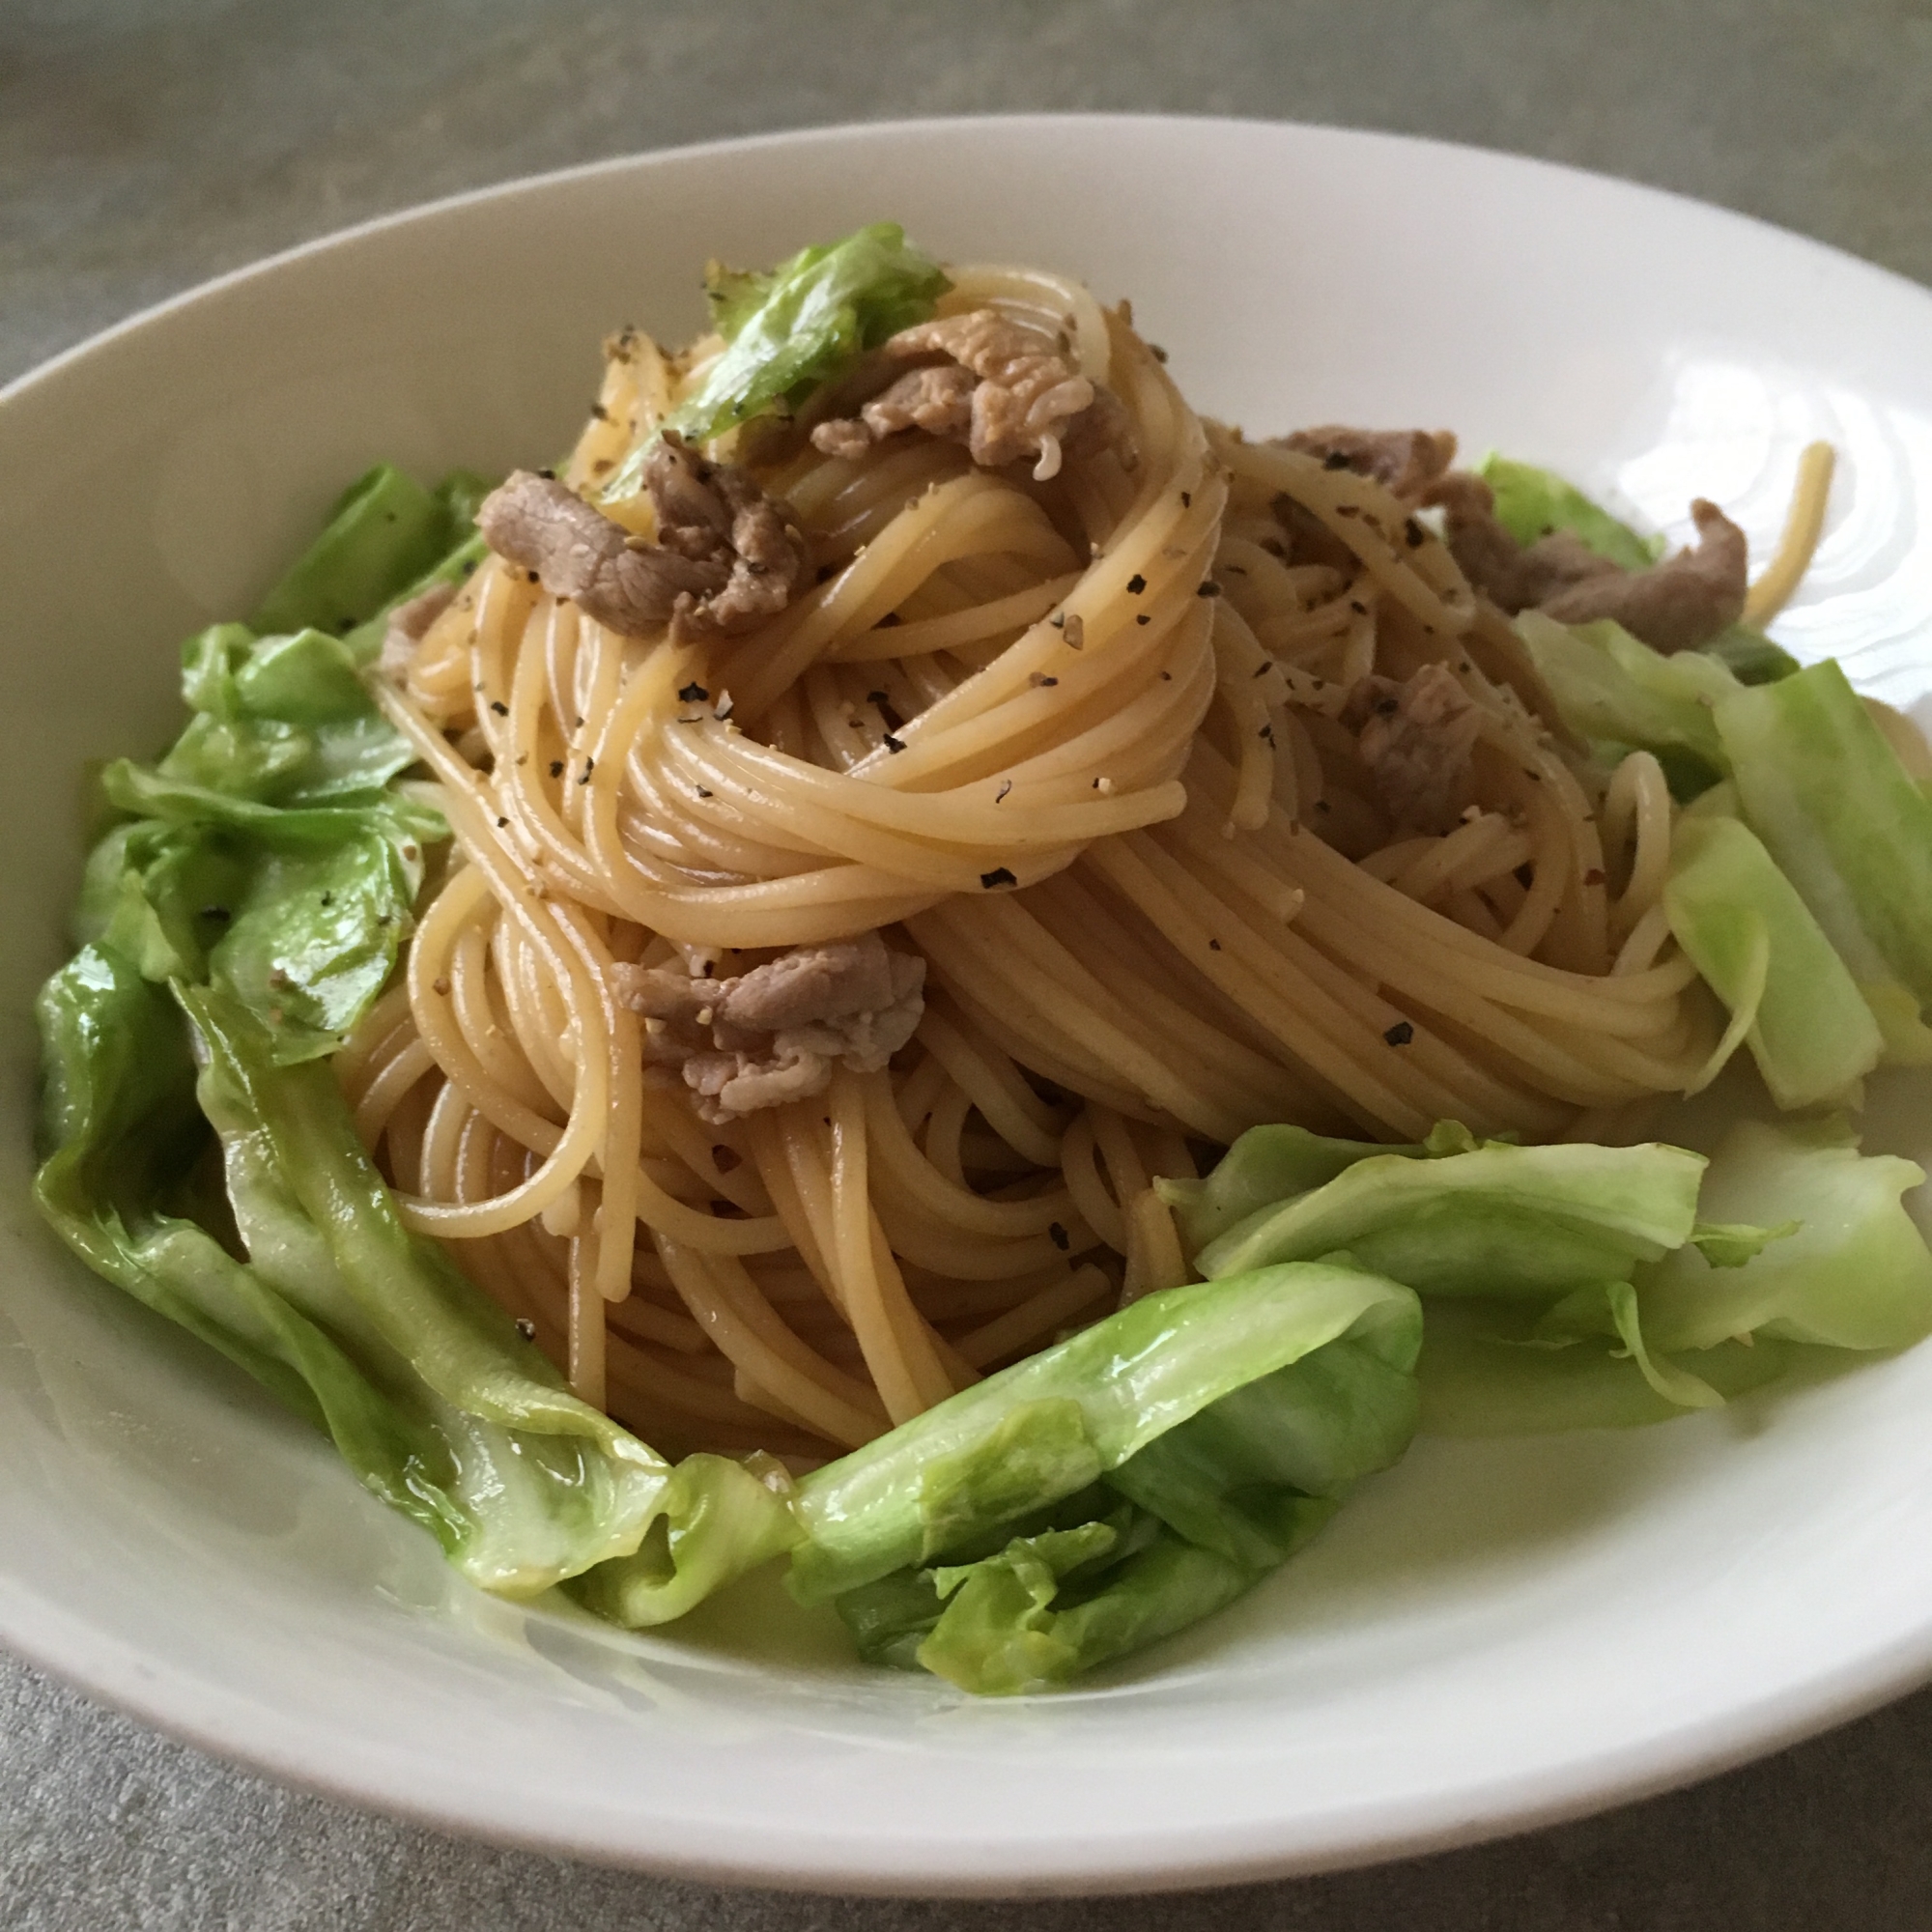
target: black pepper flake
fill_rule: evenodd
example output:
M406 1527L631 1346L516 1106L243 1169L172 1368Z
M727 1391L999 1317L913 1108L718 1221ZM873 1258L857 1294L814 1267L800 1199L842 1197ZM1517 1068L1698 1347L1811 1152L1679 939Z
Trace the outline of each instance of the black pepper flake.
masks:
M1129 594L1138 595L1143 593L1147 587L1145 576L1137 573L1128 580L1125 588Z
M1259 730L1258 736L1264 741L1272 743L1274 737L1272 722L1264 722Z
M333 897L332 892L326 892L320 895L320 902L322 906L327 907L331 906Z
M1036 688L1047 688L1056 687L1059 681L1056 677L1036 672L1030 675L1030 684Z
M496 821L497 829L502 829L506 828L509 822L506 816L498 815Z
M1223 950L1220 942L1216 939L1210 938L1208 942L1209 950L1218 952Z
M1157 344L1149 343L1148 347L1151 353L1158 363L1165 365L1169 359L1169 355L1165 348Z
M1605 873L1602 867L1591 867L1582 874L1582 883L1587 887L1602 886L1605 881Z
M1001 887L1017 885L1016 875L1007 867L1001 867L980 874L981 889L991 890Z
M565 768L563 760L557 759L550 761L549 770L551 778L557 779L562 776Z
M1413 1040L1414 1029L1410 1022L1405 1020L1397 1023L1385 1031L1382 1037L1387 1044L1397 1047L1408 1045Z
M584 770L578 781L581 785L587 784L590 781L594 768L594 758L586 757Z
M1064 1225L1056 1221L1049 1224L1048 1233L1056 1248L1063 1252L1070 1251L1070 1235Z
M1180 493L1179 500L1183 508L1190 508L1192 501L1192 493L1184 491Z
M741 1165L743 1156L734 1149L724 1145L714 1145L710 1151L714 1165L721 1173L730 1173Z
M1143 612L1136 615L1136 625L1145 626L1151 624L1151 619L1150 614Z
M1159 676L1161 681L1172 681L1173 674L1170 670L1164 669L1160 671Z
M902 752L905 748L904 742L890 732L884 735L882 742L891 753L896 753Z
M505 717L509 715L508 705L499 700L492 700L489 708L496 715Z
M555 469L547 468L539 470L538 475L545 480L555 480Z
M1411 516L1406 519L1404 527L1404 534L1408 547L1412 549L1421 547L1426 539L1427 533L1424 527L1415 517Z
M700 799L711 799L714 795L712 791L702 786L696 787L696 796Z
M528 582L535 584L540 582L540 577L538 572L534 570L526 570L526 574Z
M1350 466L1350 459L1340 450L1332 450L1323 457L1322 467L1324 470L1331 471L1347 470Z
M533 1342L537 1331L534 1322L526 1318L518 1318L515 1324L520 1337L526 1342Z
M996 805L1002 803L1011 790L1013 782L1009 778L1003 784L994 801Z
M708 698L709 694L705 687L694 681L679 690L677 695L680 701L689 703L701 702Z
M1350 608L1354 614L1365 616L1369 614L1369 606L1361 600L1350 599Z
M1216 581L1209 579L1202 582L1197 588L1196 596L1207 599L1211 599L1222 595L1222 585Z
M1363 513L1359 505L1344 504L1337 507L1335 514L1339 517L1350 518L1360 518Z

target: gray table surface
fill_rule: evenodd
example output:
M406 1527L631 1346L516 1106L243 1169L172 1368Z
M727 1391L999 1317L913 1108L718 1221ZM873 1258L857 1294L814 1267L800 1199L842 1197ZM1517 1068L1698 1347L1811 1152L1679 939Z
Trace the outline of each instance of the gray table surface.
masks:
M978 5L795 0L0 0L0 381L140 306L224 270L358 218L466 187L594 157L739 132L875 117L1025 109L1153 109L1316 120L1421 132L1536 154L1645 180L1766 216L1932 283L1932 0L980 0ZM1932 1691L1698 1788L1525 1838L1366 1872L1170 1898L985 1905L795 1898L677 1885L473 1845L286 1791L169 1742L0 1657L0 1924L34 1932L324 1932L324 1927L477 1932L847 1928L879 1932L994 1926L1049 1932L1418 1927L1424 1932L1657 1932L1932 1925Z

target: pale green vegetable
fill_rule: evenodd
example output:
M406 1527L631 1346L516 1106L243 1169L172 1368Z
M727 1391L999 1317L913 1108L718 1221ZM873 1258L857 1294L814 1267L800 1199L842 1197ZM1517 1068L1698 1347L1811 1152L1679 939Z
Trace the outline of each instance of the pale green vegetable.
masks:
M1409 1330L1419 1321L1412 1294L1350 1266L1312 1265L1260 1270L1236 1281L1187 1286L1151 1294L1054 1347L1000 1372L801 1481L796 1506L809 1539L794 1556L790 1585L803 1602L822 1602L907 1566L923 1564L1080 1491L1219 1398L1346 1336Z
M1643 1333L1635 1288L1628 1281L1615 1281L1580 1288L1545 1313L1532 1331L1535 1343L1562 1346L1593 1336L1612 1336L1622 1347L1614 1352L1633 1362L1651 1390L1676 1408L1720 1406L1725 1398L1708 1382L1650 1348Z
M270 1032L277 1059L291 1061L332 1053L386 983L411 928L429 846L448 836L440 811L391 786L415 753L372 703L346 644L316 630L260 639L240 625L217 625L185 645L183 693L194 715L175 745L154 768L118 760L101 774L106 800L132 818L111 830L88 858L76 936L106 945L152 979L209 982L234 992Z
M1461 1122L1439 1121L1422 1144L1398 1145L1325 1137L1289 1123L1263 1124L1240 1135L1206 1179L1155 1179L1153 1188L1173 1211L1185 1252L1191 1255L1250 1215L1325 1183L1360 1160L1391 1154L1413 1159L1436 1158L1469 1151L1482 1145ZM1505 1135L1493 1145L1513 1144L1513 1137Z
M1752 832L1733 818L1686 814L1675 827L1663 900L1673 935L1734 1017L1726 1047L1743 1037L1776 1103L1786 1109L1844 1099L1880 1058L1884 1040L1849 972L1792 885Z
M1685 1406L1658 1392L1620 1337L1591 1332L1553 1337L1535 1314L1520 1305L1470 1302L1433 1303L1417 1371L1421 1406L1419 1428L1423 1433L1470 1437L1560 1433L1587 1429L1643 1427L1685 1415ZM1791 1367L1792 1350L1775 1340L1758 1339L1751 1348L1733 1343L1668 1357L1669 1365L1729 1400L1775 1381Z
M1932 1333L1932 1256L1900 1198L1925 1179L1919 1166L1895 1156L1864 1155L1841 1122L1768 1124L1747 1122L1732 1128L1712 1158L1702 1196L1704 1211L1741 1221L1796 1220L1797 1229L1738 1267L1713 1268L1694 1252L1682 1252L1638 1274L1638 1298L1644 1331L1653 1347L1670 1352L1710 1348L1731 1336L1754 1335L1858 1350L1896 1350Z
M1001 1553L974 1564L931 1573L935 1597L945 1605L915 1652L917 1663L980 1695L1015 1694L1056 1689L1086 1670L1154 1642L1210 1615L1251 1588L1261 1574L1155 1527L1148 1544L1117 1554L1132 1528L1151 1520L1126 1518L1125 1533L1102 1522L1013 1541Z
M1835 663L1822 663L1773 685L1734 693L1718 703L1714 717L1745 818L1804 902L1857 982L1895 1056L1924 1059L1923 1009L1932 999L1932 807Z
M1358 1479L1398 1460L1415 1428L1420 1309L1407 1290L1342 1266L1303 1264L1152 1295L802 1480L797 1506L810 1538L794 1555L792 1590L808 1602L832 1596L863 1654L874 1661L929 1669L973 1691L1000 1695L1047 1689L1210 1614L1287 1558L1324 1523Z
M369 619L433 568L473 526L475 509L487 485L467 471L454 471L432 492L393 466L382 463L357 479L332 506L324 529L264 598L249 622L260 633L298 631L308 626L339 635Z
M1301 1261L1344 1251L1358 1264L1428 1293L1551 1300L1585 1283L1627 1278L1636 1263L1658 1259L1691 1237L1704 1157L1662 1143L1621 1149L1577 1144L1528 1148L1493 1145L1434 1160L1380 1155L1357 1162L1325 1185L1273 1208L1263 1208L1208 1243L1195 1258L1198 1270L1211 1279L1280 1262Z
M884 222L869 225L832 244L810 246L764 275L713 268L706 276L714 322L727 344L695 390L661 425L694 441L706 441L782 404L795 408L815 388L898 331L929 317L938 298L951 285L936 262L906 242L901 227ZM647 444L632 452L602 493L608 500L634 495L640 485Z
M1532 609L1516 617L1516 629L1555 698L1564 724L1602 750L1602 761L1613 764L1626 749L1647 750L1660 758L1678 797L1692 796L1724 775L1726 764L1712 707L1744 688L1722 664L1699 652L1662 655L1607 618L1577 627L1563 624Z
M1664 541L1661 537L1644 538L1550 471L1491 452L1475 469L1492 489L1495 517L1520 546L1526 548L1553 531L1568 530L1577 537L1592 551L1631 572L1647 568L1662 554Z
M1776 682L1798 671L1802 667L1795 657L1758 631L1742 623L1733 625L1698 648L1700 654L1719 661L1742 684L1752 686Z

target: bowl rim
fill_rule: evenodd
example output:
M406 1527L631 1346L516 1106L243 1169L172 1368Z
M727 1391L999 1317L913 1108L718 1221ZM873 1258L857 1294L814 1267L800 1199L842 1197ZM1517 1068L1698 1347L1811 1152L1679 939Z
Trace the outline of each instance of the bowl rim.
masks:
M88 1697L226 1762L301 1791L475 1841L716 1885L881 1896L1015 1897L1164 1891L1279 1879L1409 1858L1527 1833L1686 1786L1856 1719L1932 1680L1932 1613L1918 1632L1750 1701L1578 1760L1559 1773L1484 1775L1445 1803L1439 1793L1363 1804L1288 1835L1263 1822L1137 1839L1094 1837L1039 1847L1008 1842L998 1870L977 1869L973 1844L898 1833L891 1858L859 1864L788 1837L777 1856L755 1856L752 1835L696 1854L638 1813L627 1843L595 1827L522 1823L509 1804L421 1793L378 1754L319 1750L251 1700L209 1695L208 1684L81 1620L26 1586L0 1576L0 1646ZM82 338L0 385L0 412L140 330L298 263L465 209L679 159L1001 131L1019 137L1065 127L1283 132L1372 148L1480 157L1519 171L1564 178L1751 231L1842 270L1849 267L1929 302L1932 293L1909 276L1781 225L1670 188L1473 143L1337 124L1246 116L1087 110L920 117L817 124L621 154L471 187L329 230L170 294ZM942 1869L923 1870L920 1859L935 1855Z

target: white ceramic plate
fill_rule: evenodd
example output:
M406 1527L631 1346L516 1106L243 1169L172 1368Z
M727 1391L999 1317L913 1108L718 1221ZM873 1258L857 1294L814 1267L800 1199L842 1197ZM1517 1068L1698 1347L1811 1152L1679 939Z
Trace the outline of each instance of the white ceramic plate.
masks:
M1932 296L1841 255L1719 212L1592 177L1447 146L1290 127L1142 119L1029 119L862 128L650 156L519 185L373 225L233 276L113 330L0 397L0 657L11 727L0 770L0 1026L5 1026L0 1166L0 1639L146 1719L282 1776L463 1831L716 1879L891 1891L1077 1890L1228 1880L1368 1860L1520 1828L1678 1782L1851 1715L1932 1672L1932 1348L1776 1401L1645 1432L1511 1444L1422 1443L1252 1599L1104 1683L1052 1699L976 1705L933 1681L861 1671L821 1630L759 1653L756 1601L724 1605L705 1630L639 1638L482 1600L452 1583L426 1539L360 1492L325 1445L208 1351L68 1263L27 1208L31 988L58 960L78 854L78 778L84 759L156 747L174 731L174 641L247 606L346 478L384 454L419 470L542 460L562 446L594 390L599 335L629 319L676 339L696 327L704 257L757 263L888 214L943 256L1050 262L1125 296L1196 403L1267 432L1323 418L1436 426L1551 464L1665 525L1703 491L1770 540L1802 442L1827 433L1849 457L1813 580L1780 633L1803 652L1839 652L1871 688L1913 701L1932 663Z

